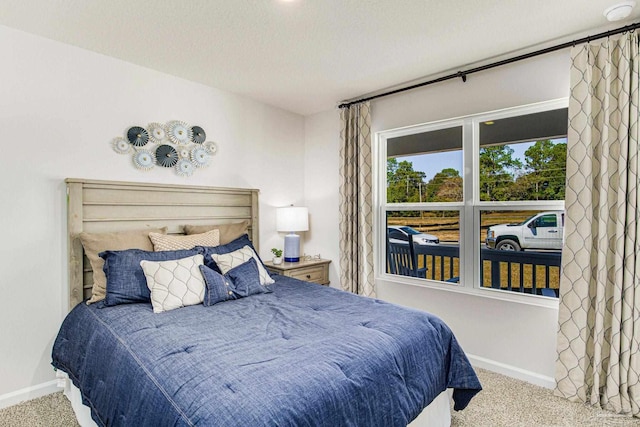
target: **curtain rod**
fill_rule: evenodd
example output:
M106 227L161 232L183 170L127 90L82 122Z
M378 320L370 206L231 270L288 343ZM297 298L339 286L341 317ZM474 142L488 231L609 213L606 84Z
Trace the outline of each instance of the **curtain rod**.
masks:
M339 108L347 108L353 105L383 97L411 90L433 84L457 78L461 78L463 82L466 82L467 76L471 74L505 65L549 53L577 45L591 42L591 41L634 30L640 28L640 22L629 25L572 41L564 43L532 52L485 65L454 73L431 80L405 87L393 90L375 95L340 104Z

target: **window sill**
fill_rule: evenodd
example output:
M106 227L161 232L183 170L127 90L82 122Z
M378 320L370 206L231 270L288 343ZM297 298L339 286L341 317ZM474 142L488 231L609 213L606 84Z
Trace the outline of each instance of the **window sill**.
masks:
M467 295L477 297L510 302L518 304L522 304L536 306L558 310L559 304L559 299L534 295L523 294L514 292L503 291L489 288L485 289L477 287L471 288L456 284L445 283L426 279L420 279L402 276L392 275L384 273L376 276L376 282L383 281L393 286L398 285L407 285L447 292Z

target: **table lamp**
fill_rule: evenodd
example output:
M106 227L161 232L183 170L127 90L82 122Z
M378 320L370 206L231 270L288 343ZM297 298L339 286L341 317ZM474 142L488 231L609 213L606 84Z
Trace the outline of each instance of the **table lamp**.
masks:
M302 207L289 206L276 209L276 225L277 231L290 233L285 236L284 249L284 258L285 262L299 262L300 258L300 236L294 233L298 231L306 231L309 229L308 222L308 208Z

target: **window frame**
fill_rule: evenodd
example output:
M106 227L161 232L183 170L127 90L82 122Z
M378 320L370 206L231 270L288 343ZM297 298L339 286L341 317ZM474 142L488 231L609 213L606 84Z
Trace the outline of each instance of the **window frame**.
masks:
M389 283L399 283L476 295L491 298L547 307L558 307L558 299L480 287L480 255L481 247L476 239L480 234L480 215L482 211L531 210L535 211L556 210L564 210L564 201L480 201L479 157L480 143L480 123L488 121L564 108L568 108L569 98L563 98L448 119L375 132L372 146L373 162L373 187L374 255L376 280L382 280ZM449 128L462 126L462 155L463 201L457 202L386 203L387 141L392 138ZM458 210L460 219L460 284L455 284L438 281L394 275L386 272L386 217L388 211L401 211L404 210Z

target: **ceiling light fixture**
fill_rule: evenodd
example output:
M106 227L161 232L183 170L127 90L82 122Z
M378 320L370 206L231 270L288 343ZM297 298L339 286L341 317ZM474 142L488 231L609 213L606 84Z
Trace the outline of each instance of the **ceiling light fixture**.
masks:
M629 16L633 8L636 4L636 2L632 0L624 1L620 3L614 5L606 9L603 13L607 20L612 22L621 20Z

